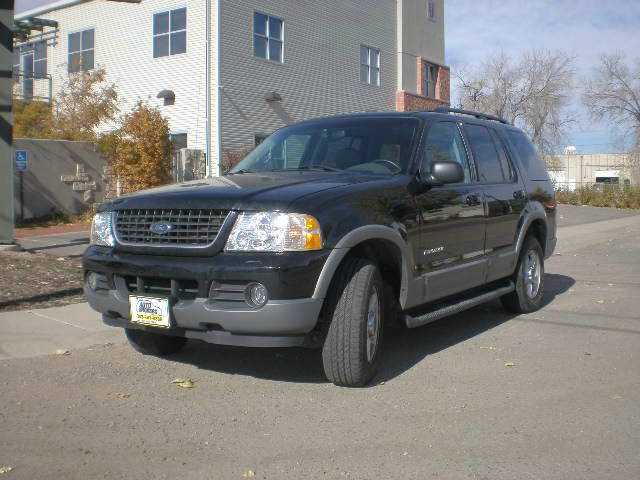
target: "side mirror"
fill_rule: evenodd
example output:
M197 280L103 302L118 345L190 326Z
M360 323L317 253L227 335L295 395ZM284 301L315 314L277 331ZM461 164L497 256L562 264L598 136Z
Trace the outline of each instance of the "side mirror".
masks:
M451 161L435 161L430 163L430 172L425 172L426 174L423 180L424 183L431 186L455 183L459 183L464 181L464 171L459 163Z

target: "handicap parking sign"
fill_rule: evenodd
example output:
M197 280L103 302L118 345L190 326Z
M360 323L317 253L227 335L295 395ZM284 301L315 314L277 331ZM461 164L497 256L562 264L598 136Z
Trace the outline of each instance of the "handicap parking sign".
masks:
M27 170L28 166L28 155L26 150L15 150L15 171L19 172Z

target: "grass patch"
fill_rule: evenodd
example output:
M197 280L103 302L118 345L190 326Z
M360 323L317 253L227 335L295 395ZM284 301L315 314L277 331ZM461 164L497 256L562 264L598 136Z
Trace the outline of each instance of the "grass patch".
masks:
M609 207L625 209L640 209L640 187L611 186L605 185L603 186L584 186L571 191L564 189L556 190L556 199L558 203L574 205L588 205L598 207Z
M77 214L69 214L55 211L40 217L28 219L22 221L16 220L15 228L35 228L79 224L87 224L92 222L93 212L91 209Z

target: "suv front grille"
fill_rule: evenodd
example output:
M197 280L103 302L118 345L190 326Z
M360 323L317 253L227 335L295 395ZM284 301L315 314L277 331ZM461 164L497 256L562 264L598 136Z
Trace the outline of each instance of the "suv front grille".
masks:
M229 211L206 209L133 209L116 211L115 216L115 232L120 243L144 246L151 246L204 247L213 243ZM158 233L154 233L152 226L165 223L165 229L155 229Z

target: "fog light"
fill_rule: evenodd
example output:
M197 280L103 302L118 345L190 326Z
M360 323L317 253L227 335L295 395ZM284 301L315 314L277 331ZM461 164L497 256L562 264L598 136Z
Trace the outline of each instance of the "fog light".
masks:
M99 283L99 279L98 274L94 273L95 272L89 272L87 276L87 280L86 280L88 285L91 290L96 291L98 288Z
M263 307L267 303L268 299L268 294L267 290L265 286L259 283L251 283L246 287L245 292L245 298L248 304L254 307L258 308Z

